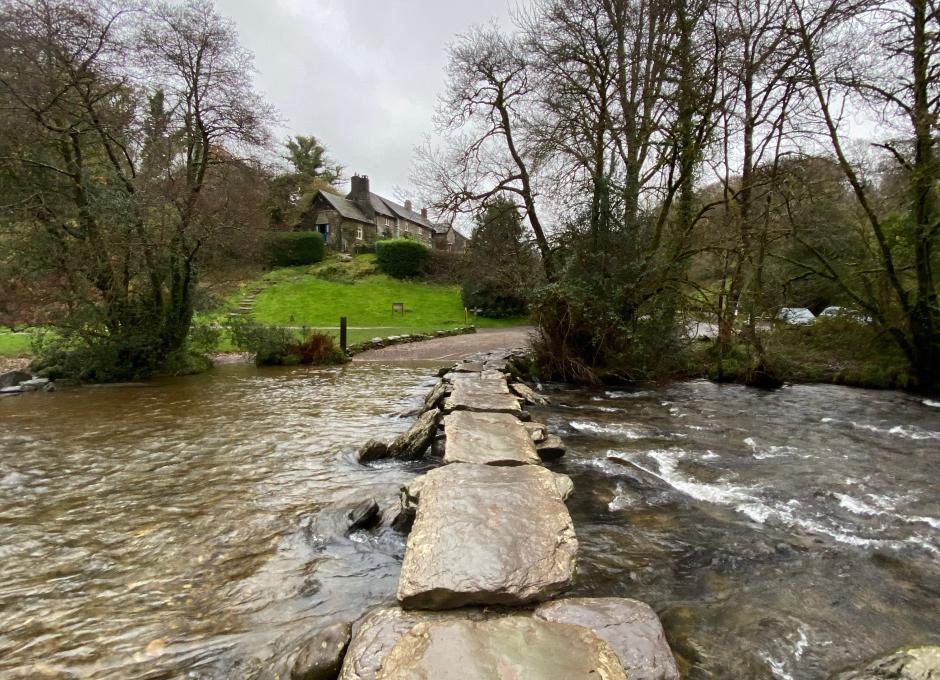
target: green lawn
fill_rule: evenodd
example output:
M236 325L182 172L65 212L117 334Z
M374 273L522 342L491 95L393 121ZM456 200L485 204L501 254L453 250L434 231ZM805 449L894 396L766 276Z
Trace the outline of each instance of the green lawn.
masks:
M15 333L6 328L0 331L0 357L16 357L27 356L30 354L31 334L24 332L19 332Z
M374 337L441 330L465 325L465 318L459 288L452 285L438 285L415 281L397 280L382 274L369 273L347 282L328 280L302 270L295 269L274 271L265 278L270 284L254 301L253 314L258 320L269 324L316 327L336 329L341 316L348 317L350 343ZM526 319L485 319L470 315L468 322L482 328L517 326L525 323ZM399 302L404 303L405 314L393 313L392 304Z

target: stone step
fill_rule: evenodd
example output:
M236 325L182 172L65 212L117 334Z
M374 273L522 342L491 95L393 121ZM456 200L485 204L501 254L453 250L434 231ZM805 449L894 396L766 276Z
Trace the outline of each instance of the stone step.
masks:
M521 657L530 657L525 651L492 639L492 632L509 641L525 631L533 631L533 639L544 639L549 629L529 628L522 623L527 618L581 628L605 642L631 680L678 680L679 673L658 618L649 606L636 600L621 598L571 598L542 604L532 612L470 608L454 612L409 611L398 608L388 608L371 611L359 622L344 661L340 680L377 680L402 667L405 647L412 650L412 658L427 663L426 650L414 648L413 641L419 635L433 648L446 639L468 641L491 640L473 648L487 655L489 664L495 660L512 663ZM569 631L560 633L567 643L544 652L545 658L563 663L572 655L590 655L590 650L603 648L592 640L586 651L582 645L589 637L582 635L571 637ZM461 678L477 676L466 675L461 658L440 674L411 675L404 673L398 677ZM536 658L516 675L491 674L482 677L554 678L559 676L536 674L541 660ZM486 627L496 621L509 621L492 628ZM457 629L450 627L458 622L462 625Z
M545 600L558 594L570 585L574 573L577 542L570 515L564 503L572 488L571 479L536 465L497 467L487 465L451 464L431 471L411 485L420 487L417 516L407 543L397 595L404 608L440 610L470 605L518 605Z
M444 463L468 463L492 465L511 465L538 464L541 460L532 437L520 421L512 415L504 413L480 413L468 411L455 411L444 418L444 426L446 442L444 457Z
M521 400L510 393L505 377L478 377L456 378L452 380L452 391L449 397L444 401L444 411L449 412L461 410L479 412L506 413L520 417L522 416Z

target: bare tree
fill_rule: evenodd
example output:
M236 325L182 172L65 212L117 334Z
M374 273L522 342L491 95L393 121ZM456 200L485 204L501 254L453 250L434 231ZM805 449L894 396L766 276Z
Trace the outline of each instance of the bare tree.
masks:
M940 383L940 304L935 266L937 241L940 236L940 166L935 152L940 121L940 8L931 0L888 0L881 2L851 2L847 0L793 3L805 79L815 94L817 110L832 149L862 213L871 243L871 261L862 267L848 267L812 247L814 258L803 266L820 276L838 283L848 296L887 330L908 359L921 386L927 389ZM891 135L875 144L904 179L904 195L886 200L878 195L882 187L867 181L847 151L843 108L859 102L867 104ZM891 293L887 299L874 293L884 287ZM899 207L906 213L898 222L897 213Z

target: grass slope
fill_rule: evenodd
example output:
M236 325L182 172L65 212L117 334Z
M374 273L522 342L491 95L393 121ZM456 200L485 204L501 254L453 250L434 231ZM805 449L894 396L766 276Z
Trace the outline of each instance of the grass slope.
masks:
M254 301L252 313L258 320L269 324L313 327L337 331L340 317L348 317L350 343L374 337L441 330L465 325L464 311L458 286L427 283L422 281L398 280L377 272L374 265L374 256L359 256L351 263L328 261L312 267L287 268L273 271L264 277L265 287ZM481 328L518 326L527 322L525 318L489 319L470 315L469 322ZM405 303L405 314L392 313L392 303Z
M7 329L2 329L0 332L0 357L8 358L15 357L24 357L30 354L32 335L25 332L13 332Z

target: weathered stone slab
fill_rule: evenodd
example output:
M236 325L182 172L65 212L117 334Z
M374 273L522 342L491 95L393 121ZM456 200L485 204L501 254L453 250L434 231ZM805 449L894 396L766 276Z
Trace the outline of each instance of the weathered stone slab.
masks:
M539 605L533 613L536 618L562 623L582 626L591 630L611 646L631 680L678 680L680 676L675 660L667 643L661 623L653 610L645 603L635 600L623 598L569 598Z
M448 412L462 410L481 412L485 411L492 412L509 413L517 416L522 411L519 399L509 394L505 379L500 380L458 380L453 383L454 387L452 393L444 402L445 406L444 410Z
M541 423L532 422L522 423L533 441L536 443L542 442L546 438L548 433L545 425Z
M537 444L537 452L542 461L553 461L562 457L566 451L563 441L557 435L551 434L546 434L542 441Z
M528 386L523 383L518 382L512 384L511 388L513 392L527 403L533 405L548 405L551 403L548 398L536 392Z
M328 627L306 640L297 652L291 668L290 680L335 680L340 670L346 648L350 641L351 627L348 623L339 623Z
M453 621L422 622L416 625L402 637L383 660L376 680L486 680L503 679L562 680L626 680L627 676L610 646L590 631L581 627L536 620L521 615L478 622L461 620Z
M429 471L422 480L416 520L408 541L398 589L398 599L404 608L444 609L476 604L514 605L547 599L562 591L570 584L574 571L577 543L571 519L562 499L571 490L571 480L539 466L527 465L506 468L483 465L453 464Z
M440 410L432 409L421 414L411 428L398 436L388 444L376 439L370 440L358 451L358 462L365 463L370 462L384 458L411 459L419 458L429 447L436 434L441 415Z
M540 460L535 446L530 436L519 420L511 415L503 413L479 413L467 411L457 411L445 417L444 422L446 441L444 463L468 463L494 465L509 465L538 464Z
M479 373L451 373L446 376L445 381L452 384L458 382L462 382L473 387L492 389L501 393L510 394L506 376L498 371L486 370Z
M395 607L375 610L366 615L358 624L352 640L347 650L339 680L375 680L382 661L402 636L422 621L452 619L455 615L451 613L419 612L407 611Z
M902 649L873 661L861 669L839 673L831 676L831 680L934 680L940 677L940 646L925 646Z

